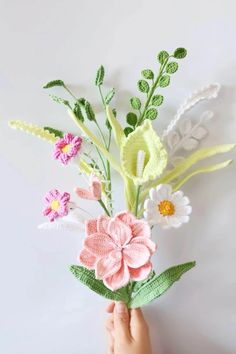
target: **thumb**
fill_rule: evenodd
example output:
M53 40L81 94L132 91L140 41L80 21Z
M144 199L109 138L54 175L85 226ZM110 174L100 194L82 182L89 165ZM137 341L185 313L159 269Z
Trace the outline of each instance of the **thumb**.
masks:
M122 302L116 302L114 310L114 323L115 335L118 340L121 339L122 341L125 340L129 340L131 339L130 332L130 322L129 313L126 305Z

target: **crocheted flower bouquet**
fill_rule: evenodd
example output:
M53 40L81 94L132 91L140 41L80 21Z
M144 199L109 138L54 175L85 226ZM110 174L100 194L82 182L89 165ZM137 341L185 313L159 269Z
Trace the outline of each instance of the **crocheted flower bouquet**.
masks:
M220 88L218 84L211 84L192 94L182 105L173 119L161 135L156 134L152 122L157 118L159 107L163 102L162 89L169 85L172 76L178 69L178 61L186 56L187 52L185 48L177 48L172 55L163 50L157 55L158 69L157 75L150 69L143 70L137 85L144 98L135 97L129 98L132 111L127 114L124 127L111 103L115 93L114 88L104 95L104 67L100 66L96 75L95 84L101 99L101 104L106 120L98 119L90 102L82 97L76 97L62 80L53 80L43 87L47 89L58 86L70 96L70 100L51 95L54 101L66 106L78 129L77 133L66 132L50 127L40 127L20 121L11 121L10 126L27 132L52 143L53 157L65 166L73 165L87 181L88 188L77 187L75 190L76 198L71 198L71 194L53 189L46 193L44 215L49 221L39 226L42 229L58 229L75 231L79 233L83 230L84 237L78 259L78 265L72 265L70 270L80 281L97 293L109 299L125 301L129 308L143 306L163 294L181 275L196 265L194 261L171 267L159 275L154 271L151 260L157 249L155 239L152 235L153 227L166 229L179 227L188 222L192 211L188 197L179 190L182 185L195 175L214 171L229 166L231 160L194 169L194 165L202 160L231 150L235 145L231 144L202 148L194 152L208 132L205 125L213 116L212 112L204 112L198 120L194 122L185 118L185 113L200 101L217 97ZM124 187L125 210L114 214L112 191L112 170L121 177ZM93 216L81 207L82 199L98 202L102 208L101 215ZM111 153L113 142L116 147L116 154ZM90 131L93 124L98 134Z

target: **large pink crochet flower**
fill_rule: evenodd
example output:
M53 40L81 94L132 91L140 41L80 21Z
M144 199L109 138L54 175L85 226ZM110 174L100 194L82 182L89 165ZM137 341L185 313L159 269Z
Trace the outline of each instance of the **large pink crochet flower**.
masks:
M66 165L72 158L76 156L81 147L82 142L82 138L78 136L74 136L74 135L70 133L66 133L63 138L60 139L56 141L55 146L54 154L54 158L60 160L62 164Z
M45 209L43 211L43 215L48 217L51 222L55 220L56 218L66 216L68 213L68 204L70 200L70 194L66 192L62 193L55 189L53 189L46 193L44 200L45 198L46 205Z
M150 261L151 256L156 250L156 244L150 239L151 235L151 231L147 222L143 220L138 220L129 212L125 211L118 214L113 218L101 215L98 219L88 220L86 224L86 237L84 241L84 247L80 254L79 259L82 264L89 269L95 269L95 274L97 279L102 279L105 285L110 289L114 291L128 284L129 280L134 280L138 281L146 279L150 273L152 268Z

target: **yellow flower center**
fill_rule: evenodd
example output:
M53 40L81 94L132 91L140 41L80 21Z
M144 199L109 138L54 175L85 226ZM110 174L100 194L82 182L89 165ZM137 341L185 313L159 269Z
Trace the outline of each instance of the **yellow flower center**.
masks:
M68 153L71 148L71 144L68 144L64 146L61 150L63 153Z
M51 203L51 209L55 211L57 211L59 209L60 205L59 201L57 200L53 200Z
M171 201L167 200L163 200L163 202L162 200L158 206L159 212L164 216L170 216L174 214L175 210L174 204Z

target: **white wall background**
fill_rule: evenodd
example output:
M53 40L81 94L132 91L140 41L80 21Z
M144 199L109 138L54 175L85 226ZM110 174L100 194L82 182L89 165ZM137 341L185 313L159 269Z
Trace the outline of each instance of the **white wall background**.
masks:
M51 159L51 149L47 143L8 129L7 121L11 119L21 119L43 125L48 124L73 131L73 125L64 109L50 101L47 93L41 89L43 83L56 78L64 79L77 94L86 96L98 106L99 101L93 82L97 66L103 63L109 74L106 84L117 88L116 102L120 116L128 109L128 98L136 92L136 84L140 70L148 66L155 66L155 54L162 49L172 50L179 46L185 46L189 52L188 58L180 63L180 70L173 78L171 86L165 90L165 104L160 110L158 129L169 122L178 106L189 92L211 82L220 82L223 86L221 94L217 100L203 104L200 110L213 109L216 115L210 126L211 133L205 145L236 141L236 41L235 2L227 0L204 1L112 0L89 1L79 0L20 0L0 0L0 130L1 191L0 302L0 354L50 354L105 353L104 322L106 301L92 293L77 282L68 271L68 265L75 263L82 235L40 232L35 226L44 220L41 215L42 197L49 188L55 187L72 192L74 186L79 185L79 180L73 169L64 169ZM235 307L236 290L235 275L236 260L235 219L235 164L227 169L208 176L197 176L184 186L185 193L190 197L194 211L190 223L176 231L156 232L154 236L159 245L155 266L158 272L171 265L195 259L198 265L159 300L146 307L144 311L150 324L155 354L230 354L236 352L235 332L236 328ZM123 208L123 199L117 197L117 209ZM116 183L115 187L117 196L121 186ZM225 158L235 157L233 152ZM94 214L99 210L94 207Z

